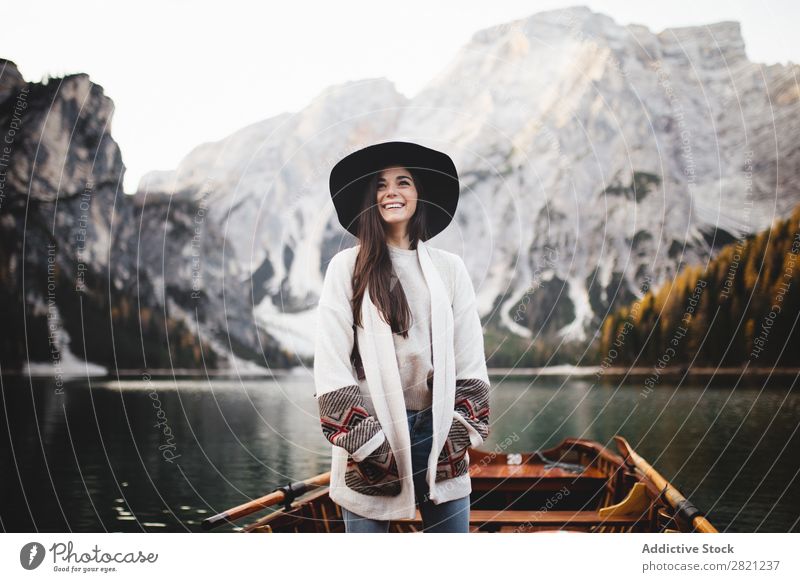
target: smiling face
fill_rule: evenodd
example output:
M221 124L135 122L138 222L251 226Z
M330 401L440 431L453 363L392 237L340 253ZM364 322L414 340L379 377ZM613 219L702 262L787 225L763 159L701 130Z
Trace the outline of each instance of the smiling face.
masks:
M410 173L404 167L389 167L379 173L378 178L376 201L378 205L380 214L383 220L395 229L406 226L416 210L418 194Z

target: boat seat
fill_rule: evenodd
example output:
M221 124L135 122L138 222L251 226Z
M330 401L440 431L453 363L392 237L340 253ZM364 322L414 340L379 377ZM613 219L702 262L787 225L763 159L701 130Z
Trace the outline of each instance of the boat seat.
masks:
M544 511L510 510L474 510L470 511L470 524L478 526L490 525L509 530L504 526L512 526L512 530L519 526L539 527L544 526L572 526L585 527L594 525L603 526L631 526L640 519L636 516L612 516L602 517L598 511Z
M546 479L563 478L567 479L586 478L606 480L609 476L595 468L588 467L580 473L576 473L557 467L550 467L536 463L514 465L492 464L485 466L470 466L470 475L473 480L478 478L487 479L505 479L515 478Z

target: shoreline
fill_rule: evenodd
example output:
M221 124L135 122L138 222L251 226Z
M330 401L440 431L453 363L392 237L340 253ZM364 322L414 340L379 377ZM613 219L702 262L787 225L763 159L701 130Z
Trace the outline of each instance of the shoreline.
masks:
M642 377L650 376L656 373L654 366L646 367L613 367L557 365L557 366L522 368L488 368L488 375L492 378L526 378L549 377L603 378ZM170 369L154 369L145 371L150 378L204 378L208 377L238 379L276 379L305 376L312 377L309 368L296 367L287 369L275 369L264 372L225 370ZM726 368L672 366L659 369L658 376L665 377L736 377L744 375L748 377L785 376L792 376L800 374L800 368L792 367L778 368L762 367L749 367L743 375L744 367L724 367ZM61 374L62 379L67 380L83 379L89 377L100 380L117 379L141 379L144 374L144 370L120 370L111 374ZM3 372L3 377L26 377L37 378L56 377L52 374L29 374L19 371Z
M497 368L489 369L489 377L534 377L541 376L554 377L594 377L600 379L604 378L637 377L650 376L656 374L655 366L645 367L611 367L603 369L599 366L569 367L569 370L562 366L550 366L552 367L503 369ZM750 367L746 370L742 367L699 367L673 366L658 369L657 375L661 377L701 377L716 376L723 377L754 376L763 377L771 375L776 376L792 376L800 374L800 368L792 367L777 368L765 367Z

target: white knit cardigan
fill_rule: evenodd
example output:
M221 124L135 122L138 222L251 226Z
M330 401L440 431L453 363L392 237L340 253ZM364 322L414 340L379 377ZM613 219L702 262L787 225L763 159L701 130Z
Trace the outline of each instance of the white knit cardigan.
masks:
M326 397L338 408L323 424L323 432L332 444L332 459L329 495L334 502L362 516L382 520L414 518L416 506L406 409L391 328L381 317L366 289L362 304L362 326L357 327L357 341L365 378L358 380L351 356L354 339L351 301L353 268L360 245L341 251L331 259L326 273L318 307L314 361L315 397L320 403ZM436 505L471 494L471 479L463 464L459 476L436 481L437 467L446 442L449 448L459 430L463 434L465 462L470 462L465 448L480 446L488 434L488 394L489 382L485 358L482 328L475 301L475 293L464 262L458 255L432 247L421 241L417 244L417 255L431 295L432 356L434 369L432 402L433 438L426 477L430 498ZM349 487L345 479L347 468L390 448L395 458L400 492L389 494L366 494ZM466 406L456 410L456 381L462 385L480 387L482 404L480 419L471 413L480 406L468 398L460 400ZM338 405L347 394L359 398L358 404L346 409Z

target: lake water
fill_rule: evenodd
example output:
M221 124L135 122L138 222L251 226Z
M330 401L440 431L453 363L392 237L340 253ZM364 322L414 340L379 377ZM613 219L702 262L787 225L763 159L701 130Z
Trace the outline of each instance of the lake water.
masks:
M198 531L201 519L267 493L274 487L329 471L330 449L320 430L311 377L304 374L269 380L201 379L101 380L67 382L60 391L52 379L3 376L0 426L0 526L6 531ZM736 378L709 387L702 383L660 386L648 394L637 383L596 385L585 379L502 380L492 379L492 433L483 448L490 449L511 434L519 437L508 452L527 451L554 446L566 436L596 439L613 449L612 435L624 435L634 448L702 510L721 531L800 531L800 453L800 400L791 380L753 381L733 388Z

